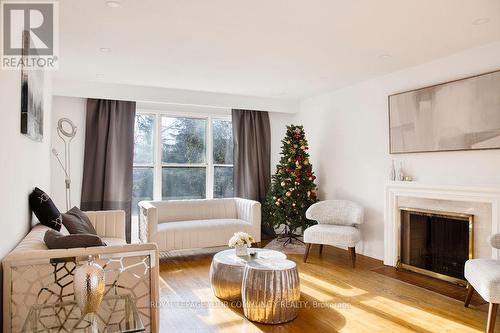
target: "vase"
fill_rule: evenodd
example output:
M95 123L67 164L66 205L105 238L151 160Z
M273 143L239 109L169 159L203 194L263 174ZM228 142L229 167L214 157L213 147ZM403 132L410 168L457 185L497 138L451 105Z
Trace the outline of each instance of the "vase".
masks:
M402 163L401 161L400 164L399 168L397 172L397 176L396 177L398 181L403 181L404 179L404 175Z
M393 159L391 165L390 173L389 177L391 181L395 181L396 179L396 172L395 168L394 161Z
M105 277L103 268L93 261L92 255L89 258L87 262L79 267L75 272L74 277L74 291L75 299L83 314L86 314L96 312L101 304L105 289Z
M242 244L244 245L237 245L235 246L235 250L236 256L247 256L248 254L248 248L247 244Z

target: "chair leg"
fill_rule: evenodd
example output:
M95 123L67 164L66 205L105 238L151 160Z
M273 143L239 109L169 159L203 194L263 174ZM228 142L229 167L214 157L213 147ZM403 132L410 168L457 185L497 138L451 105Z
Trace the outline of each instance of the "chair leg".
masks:
M498 304L496 303L489 303L489 307L487 325L486 332L489 333L493 333L495 329L495 324L498 307Z
M348 249L353 269L355 266L356 256L355 247L349 247Z
M319 254L322 254L323 246L323 244L320 244L319 249Z
M474 289L471 284L468 283L467 286L467 294L464 302L464 306L467 307L469 306L470 302L474 292Z
M307 243L306 246L305 252L304 255L303 262L306 263L309 252L312 244L311 243Z

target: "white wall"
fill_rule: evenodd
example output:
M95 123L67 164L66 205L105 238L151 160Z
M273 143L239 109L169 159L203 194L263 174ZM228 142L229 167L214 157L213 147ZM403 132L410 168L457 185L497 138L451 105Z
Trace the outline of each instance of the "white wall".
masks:
M0 153L2 157L0 164L0 208L1 214L0 225L1 229L0 238L0 259L4 258L19 242L28 232L32 224L36 222L29 207L28 197L36 185L50 194L50 153L51 94L51 72L46 73L45 78L44 111L44 135L43 142L35 142L20 133L20 122L21 76L19 71L0 70L0 109L1 113L0 128ZM0 326L3 319L2 315L3 311L0 304ZM3 279L2 271L0 267L0 284ZM0 297L3 297L3 293L0 289Z
M279 113L269 113L271 129L271 175L276 171L276 166L279 162L280 158L281 146L281 141L284 137L286 133L286 126L293 123L293 114Z
M51 146L59 151L62 163L64 163L64 143L58 135L56 129L59 118L70 118L77 127L77 134L70 144L71 152L71 164L70 168L72 181L71 186L71 205L80 207L83 171L84 146L85 140L85 117L86 99L82 98L62 97L53 97L53 118L51 130L52 134L52 141ZM65 200L65 180L64 172L54 156L50 156L52 162L51 177L52 199L60 209L66 211Z
M469 50L444 58L400 71L302 101L299 113L295 117L294 121L305 126L306 134L310 144L311 161L318 178L321 199L341 198L355 200L366 208L365 224L363 226L363 241L357 250L369 256L381 259L383 255L383 223L384 183L388 181L389 169L391 159L404 162L404 169L421 183L438 184L500 186L500 150L426 153L416 154L390 155L388 151L388 119L387 96L393 93L408 90L493 70L500 69L500 42Z
M2 231L0 235L0 259L9 253L28 232L33 221L28 201L28 196L36 186L50 193L50 150L51 98L50 73L45 74L45 92L44 135L43 142L36 142L20 133L20 105L21 83L19 71L1 70L0 75L0 108L1 112L0 131L0 150L2 158L0 165L0 210L2 214L0 221Z
M160 103L174 105L185 105L211 107L227 109L235 108L275 112L294 113L298 111L299 104L298 100L271 98L200 91L154 87L130 85L106 83L102 82L87 82L56 80L54 83L54 95L59 96L67 96L71 97L112 99L151 103Z
M57 149L61 154L61 158L63 158L64 145L61 139L57 135L56 128L58 119L65 117L71 119L78 128L77 135L71 144L71 165L72 187L71 193L72 199L72 205L80 206L83 169L85 133L85 122L86 98L54 96L53 101L52 142L52 147ZM285 133L285 125L292 123L293 115L284 113L270 112L271 138L271 172L274 172L275 167L279 160L279 156L281 144L280 141L283 137ZM58 207L65 208L65 202L64 173L58 164L56 159L52 156L51 184L52 188L52 198ZM200 107L182 106L183 107L176 106L175 109L183 112L187 112L193 110L198 113L205 111L219 111L222 109L213 109ZM138 103L137 109L165 109L165 105L150 103Z

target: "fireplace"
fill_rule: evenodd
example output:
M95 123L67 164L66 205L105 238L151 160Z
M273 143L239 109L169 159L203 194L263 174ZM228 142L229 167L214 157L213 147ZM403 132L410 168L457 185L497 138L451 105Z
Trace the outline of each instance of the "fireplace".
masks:
M455 283L464 284L464 266L466 261L473 257L473 215L467 214L400 207L400 246L398 266L416 272Z

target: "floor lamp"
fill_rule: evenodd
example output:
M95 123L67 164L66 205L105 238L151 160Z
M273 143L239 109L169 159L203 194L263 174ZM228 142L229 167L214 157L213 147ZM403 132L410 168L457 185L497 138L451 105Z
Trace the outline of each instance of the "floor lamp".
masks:
M58 120L57 133L59 137L63 140L64 144L64 165L61 160L59 152L55 149L52 149L52 152L58 161L63 170L65 174L66 203L66 210L69 210L71 206L71 188L70 157L70 144L77 132L77 128L71 120L67 118L62 118ZM69 128L68 132L65 128L66 124Z

